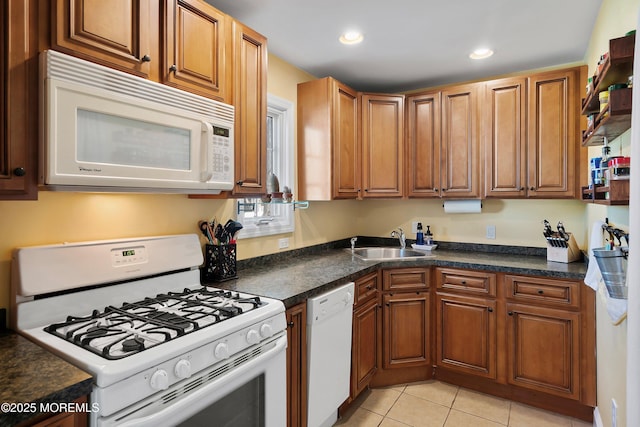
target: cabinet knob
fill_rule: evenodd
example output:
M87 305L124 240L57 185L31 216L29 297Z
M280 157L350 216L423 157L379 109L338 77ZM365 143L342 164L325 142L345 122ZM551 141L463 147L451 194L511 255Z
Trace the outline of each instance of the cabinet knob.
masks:
M240 180L236 182L236 185L242 186L243 185L243 181L241 180Z
M532 186L532 187L529 188L530 191L535 191L536 189L536 188Z
M174 64L170 66L169 69L170 72L174 72L174 74L177 70L177 68L175 64Z
M367 285L366 288L367 290L371 290L372 288L372 286L371 285Z
M541 290L539 290L536 292L540 295L544 294L544 291L540 289Z
M526 189L523 187L519 187L518 186L517 191L523 191Z
M442 188L441 190L442 192L446 192L448 190L446 188Z
M462 285L466 285L466 281L464 280L462 280L461 283Z
M140 61L143 62L149 62L151 61L151 57L150 56L145 54L145 55L140 58Z
M367 188L366 187L364 191L367 192L370 190Z
M22 167L18 167L13 170L13 174L16 176L21 177L26 175L26 170Z
M490 312L490 313L494 311L495 310L491 307L488 307L488 312Z
M437 192L438 190L437 186L436 188L435 186L433 189L434 192Z
M513 316L514 313L511 311L510 310L507 314L510 316Z
M292 321L290 322L288 322L287 325L289 328L293 328L294 326L294 322Z

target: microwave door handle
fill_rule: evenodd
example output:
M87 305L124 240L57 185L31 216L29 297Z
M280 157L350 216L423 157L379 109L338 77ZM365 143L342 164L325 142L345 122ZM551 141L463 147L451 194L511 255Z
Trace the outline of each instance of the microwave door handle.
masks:
M203 183L209 181L213 176L213 128L210 123L203 121L202 126L201 155L201 174L200 179Z

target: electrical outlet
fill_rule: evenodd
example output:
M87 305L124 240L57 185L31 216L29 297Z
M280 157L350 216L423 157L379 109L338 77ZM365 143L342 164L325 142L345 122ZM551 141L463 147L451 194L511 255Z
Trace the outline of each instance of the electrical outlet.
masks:
M287 238L282 238L278 240L278 245L279 249L284 249L289 247L289 239Z
M487 225L486 230L486 238L489 239L496 239L496 226L494 225Z
M417 227L418 221L414 221L413 223L412 221L412 232L413 234L417 233Z
M617 411L618 407L617 403L613 397L611 400L611 410L612 422L611 426L614 427L616 427L617 423Z

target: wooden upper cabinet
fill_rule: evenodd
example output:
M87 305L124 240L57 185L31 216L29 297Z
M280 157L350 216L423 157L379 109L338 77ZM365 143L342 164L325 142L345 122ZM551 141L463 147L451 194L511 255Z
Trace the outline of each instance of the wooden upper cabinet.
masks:
M458 197L475 198L480 197L479 174L479 102L478 98L482 84L470 84L450 87L442 91L442 118L441 189L443 197Z
M441 136L440 130L441 116L441 92L433 92L406 97L407 127L406 131L407 139L406 153L407 183L407 196L412 197L440 197L440 178Z
M231 47L231 19L202 0L166 0L165 15L164 60L164 68L161 73L163 83L231 104L230 80L232 73L232 61L228 60Z
M37 37L30 37L36 33L29 30L37 27L37 15L29 0L0 1L0 77L0 199L14 199L33 200L37 198L37 167L36 154L38 125L36 116L38 95L37 90Z
M152 45L158 45L158 34L150 29L155 27L151 25L149 0L104 1L96 0L56 0L51 4L52 12L52 45L54 49L62 51L143 77L149 77L152 62L161 60L151 50Z
M370 94L361 94L362 123L362 142L363 180L364 198L385 197L403 197L404 130L404 97L400 95L392 95Z
M361 186L361 150L358 135L359 119L358 92L330 77L300 83L297 88L298 154L298 199L306 200L355 199L359 197Z
M578 68L538 74L528 77L528 133L527 137L529 165L528 170L528 193L530 197L558 198L570 198L575 196L577 189L576 158L579 147L578 136L579 99L577 87L580 74Z
M485 197L524 197L527 193L527 184L526 105L526 78L509 78L487 82L485 89L483 104L484 109L483 126L483 144L485 164Z
M233 24L234 80L235 132L235 168L236 184L233 190L233 195L256 195L266 193L266 134L267 94L267 38L234 20Z

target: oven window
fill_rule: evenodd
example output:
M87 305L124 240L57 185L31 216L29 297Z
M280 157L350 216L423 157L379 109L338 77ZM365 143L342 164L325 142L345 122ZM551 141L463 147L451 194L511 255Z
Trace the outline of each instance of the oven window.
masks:
M209 427L213 425L221 427L265 427L265 381L264 374L261 375L253 379L217 401L206 408L180 424L179 427L195 427L204 426Z

